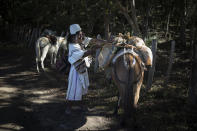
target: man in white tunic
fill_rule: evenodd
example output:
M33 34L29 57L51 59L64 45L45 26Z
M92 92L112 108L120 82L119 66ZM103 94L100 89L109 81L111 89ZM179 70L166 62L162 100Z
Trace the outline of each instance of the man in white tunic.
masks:
M82 95L84 95L87 93L89 84L89 80L88 76L87 67L89 67L91 62L90 61L88 57L88 55L91 55L93 51L94 50L86 50L82 47L87 47L91 39L92 38L87 37L83 37L83 34L79 25L77 24L74 24L70 25L70 35L68 39L69 45L69 49L68 60L71 65L70 72L69 71L68 86L66 99L67 101L67 106L66 113L69 114L71 110L72 105L75 103L79 104L79 101L80 103L82 99Z

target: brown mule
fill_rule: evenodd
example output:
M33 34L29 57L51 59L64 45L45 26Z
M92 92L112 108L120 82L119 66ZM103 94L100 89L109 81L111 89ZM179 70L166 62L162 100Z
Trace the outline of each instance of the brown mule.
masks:
M132 115L132 117L134 121L132 122L135 122L135 111L137 107L137 103L138 103L141 86L143 82L145 64L141 57L140 57L138 49L134 46L126 44L121 45L114 43L116 44L105 44L98 52L96 56L96 62L95 67L99 66L99 69L105 71L109 69L111 73L112 78L117 86L119 91L119 96L118 103L115 109L114 114L117 114L118 110L119 107L122 106L124 110L124 114L123 115L121 124L125 124L124 123L128 117L128 116ZM145 60L148 61L148 59Z
M114 63L113 61L112 73L112 77L115 83L118 87L119 93L119 97L117 106L114 113L118 114L117 113L119 107L122 106L124 110L124 114L122 119L122 123L120 124L124 124L125 120L129 117L128 116L132 115L133 121L135 118L135 110L136 110L140 92L141 86L143 82L144 72L144 68L142 62L143 61L139 58L140 57L130 53L127 53L123 55L118 57Z

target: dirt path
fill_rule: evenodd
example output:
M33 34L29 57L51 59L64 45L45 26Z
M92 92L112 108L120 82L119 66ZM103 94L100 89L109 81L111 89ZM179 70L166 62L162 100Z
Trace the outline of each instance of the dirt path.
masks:
M0 131L13 131L17 130L38 131L58 131L70 129L71 130L101 130L118 128L117 120L112 117L106 117L110 113L105 111L105 109L108 103L102 105L98 105L99 103L90 102L89 99L97 99L96 96L91 96L95 93L95 88L91 88L89 96L85 98L88 109L89 110L81 112L76 109L73 114L69 116L64 114L65 106L64 100L66 89L67 81L65 81L65 78L53 70L49 69L45 73L37 74L35 69L34 62L34 58L30 55L26 54L23 56L19 52L15 52L11 51L1 51L0 56L0 118ZM102 92L103 88L100 87L96 92ZM99 101L104 104L104 101Z
M90 85L88 94L84 98L84 104L89 108L85 111L79 111L76 106L73 113L69 116L64 113L66 105L65 104L65 96L67 84L67 77L59 75L55 70L49 69L44 73L36 74L34 51L21 49L17 49L14 44L13 47L8 49L0 47L0 127L0 131L54 131L77 130L125 130L119 126L120 116L115 117L111 115L115 104L117 101L117 89L113 82L109 85L109 80L107 80L103 73L94 73L91 68L89 71ZM137 118L135 122L137 126L131 128L136 131L173 131L177 130L186 131L196 129L197 125L196 118L196 108L190 108L187 104L187 95L189 79L189 68L190 62L186 53L181 50L176 49L176 57L168 84L168 87L163 87L163 82L168 62L170 43L164 43L158 45L156 72L155 71L154 81L151 90L147 92L142 88L138 105L138 109L136 113ZM128 126L126 130L133 131ZM132 126L132 123L129 119L128 121ZM120 109L119 114L122 113Z

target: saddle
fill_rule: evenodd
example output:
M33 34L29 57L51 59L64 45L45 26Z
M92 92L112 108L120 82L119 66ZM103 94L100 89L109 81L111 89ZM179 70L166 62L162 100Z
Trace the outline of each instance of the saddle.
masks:
M122 46L122 48L131 48L135 47L134 50L134 52L138 54L146 66L152 66L152 62L153 58L151 49L145 45L144 41L140 38L136 36L131 36L129 32L127 34L123 36L124 35L119 34L119 36L115 38L122 37L120 38L124 38L122 39L127 41L126 42L122 41L123 42L117 42L117 44L115 45Z
M141 46L143 47L139 48L133 45L125 44L117 44L119 45L115 44L117 45L111 45L111 48L109 48L103 47L102 52L103 50L103 54L98 56L99 66L99 67L104 68L108 67L112 64L115 63L115 62L117 58L125 53L131 53L132 51L132 55L133 54L141 59L145 66L152 66L152 54L151 50L147 47L145 46ZM106 49L106 53L104 52Z
M139 46L135 45L130 45L128 44L124 46L124 48L131 49L133 49L134 53L138 55L146 66L152 66L152 60L153 58L151 49L144 45Z
M51 35L46 35L45 38L46 36L49 40L49 41L52 45L56 45L57 39L55 36Z

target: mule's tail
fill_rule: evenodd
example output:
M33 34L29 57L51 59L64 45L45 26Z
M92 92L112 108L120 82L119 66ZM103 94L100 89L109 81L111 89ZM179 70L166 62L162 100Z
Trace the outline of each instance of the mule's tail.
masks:
M133 108L132 108L134 104L134 95L133 91L134 81L134 67L136 63L135 57L131 54L125 54L124 59L124 65L126 68L128 72L127 75L127 82L125 86L124 97L125 97L124 99L124 103L125 115L130 115L131 112Z

